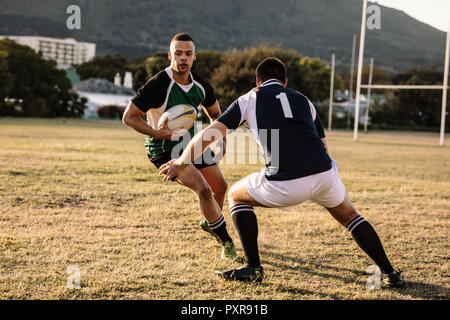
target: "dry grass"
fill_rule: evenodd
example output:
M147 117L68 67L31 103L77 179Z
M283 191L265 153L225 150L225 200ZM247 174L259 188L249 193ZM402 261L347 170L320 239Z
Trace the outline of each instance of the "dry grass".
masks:
M200 216L195 196L191 191L174 183L163 183L146 159L142 137L115 121L0 119L0 299L11 299L449 299L450 148L437 146L437 134L415 134L379 133L361 134L359 142L353 142L351 132L332 132L328 134L331 153L338 162L340 173L349 194L361 214L375 226L394 265L402 269L410 285L402 290L368 290L365 285L368 275L364 272L372 263L355 244L346 230L340 226L319 206L309 203L300 205L292 213L274 209L256 209L260 226L260 249L267 276L261 285L220 281L214 274L214 270L238 265L220 261L218 244L197 228ZM221 165L229 184L258 169L259 165ZM68 265L77 265L81 271L81 289L68 290L66 286ZM224 211L233 239L237 238L226 203ZM238 255L243 253L238 243Z

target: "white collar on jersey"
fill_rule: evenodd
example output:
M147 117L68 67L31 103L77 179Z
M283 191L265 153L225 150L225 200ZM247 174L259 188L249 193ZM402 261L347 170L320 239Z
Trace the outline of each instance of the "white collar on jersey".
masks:
M191 88L192 88L194 84L194 80L192 75L190 71L189 74L189 76L191 80L191 82L187 85L183 85L175 81L173 77L173 71L170 65L166 68L165 69L166 73L167 73L171 80L178 84L179 87L186 92L189 92Z
M280 82L280 81L274 78L272 78L270 79L265 81L261 86L261 87L271 85L278 85L283 86Z
M175 81L176 82L173 77L173 71L171 67L172 66L169 66L165 68L166 73L167 73L171 80ZM194 82L193 79L192 73L190 72L189 71L189 76L192 84Z

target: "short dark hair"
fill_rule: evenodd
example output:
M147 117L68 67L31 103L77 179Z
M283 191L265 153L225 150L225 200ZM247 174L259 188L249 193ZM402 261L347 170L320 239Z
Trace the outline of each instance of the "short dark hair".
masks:
M174 35L173 39L172 37L171 44L174 41L190 41L194 42L192 38L189 34L185 33L179 33L175 35Z
M264 82L272 78L274 78L284 83L286 79L286 68L284 63L279 59L275 57L270 57L265 59L259 63L256 69L256 76L260 82Z

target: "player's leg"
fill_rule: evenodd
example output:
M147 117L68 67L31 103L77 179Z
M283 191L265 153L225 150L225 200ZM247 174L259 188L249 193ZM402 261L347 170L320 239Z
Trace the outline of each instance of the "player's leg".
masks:
M219 241L222 245L222 259L229 259L233 260L237 258L236 247L232 241L222 241L225 237L229 238L224 217L222 215L218 220L211 222L202 219L199 224L201 229L209 233ZM215 199L222 210L225 194L228 186L217 164L208 165L203 164L199 166L195 165L199 170L211 188Z
M355 241L359 246L380 268L383 273L387 275L385 283L392 286L403 286L403 280L399 273L395 271L386 255L382 244L375 230L372 225L356 212L348 196L345 196L344 201L336 207L327 209L335 219L345 227L351 234Z
M229 205L230 209L236 205L241 204L246 204L254 206L260 206L264 207L265 206L253 198L250 194L248 190L248 181L249 175L234 184L230 189L228 195Z
M254 206L262 206L249 194L247 184L248 177L247 177L235 183L230 189L228 194L229 206L232 219L240 238L241 242L247 261L248 265L255 268L260 266L260 259L257 241L258 235L258 227L257 218L254 211Z
M329 212L339 223L345 227L347 227L351 221L360 216L358 214L347 195L345 195L344 200L337 206L333 208L326 208Z
M252 206L263 206L251 196L248 191L247 182L248 176L233 185L230 190L228 196L230 210L233 221L239 235L246 258L247 264L241 268L223 271L217 271L217 274L227 280L252 281L261 281L264 276L264 272L260 262L257 240L258 236L258 228L257 219Z
M220 208L215 199L211 188L199 170L192 165L189 165L179 173L176 179L177 182L193 190L197 195L199 199L200 207L202 214L205 218L208 228L212 230L210 233L222 244L222 253L221 255L222 259L229 259L233 260L237 258L235 246L227 230L225 221Z
M264 170L252 174L233 185L228 194L230 209L234 224L239 233L243 249L247 259L247 266L239 269L222 272L225 278L235 280L243 280L260 281L264 275L263 269L260 263L259 253L257 241L258 235L258 227L257 220L253 206L276 207L282 208L296 205L308 199L311 192L310 187L311 186L310 179L307 177L286 181L273 181L266 179Z
M214 198L213 192L210 186L198 169L194 165L190 165L184 169L175 180L179 183L189 188L195 192L199 198L200 202L200 206L202 214L208 222L216 221L221 215L221 205L218 206ZM148 155L149 160L158 168L172 159L172 155L170 151L157 156Z
M223 202L223 194L220 206L216 201L213 191L201 172L198 170L211 166L216 166L205 162L202 157L198 163L194 162L194 165L190 165L183 170L176 178L177 182L189 188L195 192L199 198L200 210L205 219L200 221L200 227L215 237L218 242L222 244L222 251L221 255L222 259L229 259L234 260L237 258L236 249L234 244L226 229L226 224L222 214L221 209ZM158 168L172 159L172 152L167 152L158 156L149 156L149 160ZM224 190L222 193L226 192L226 184L224 181L221 185ZM214 170L205 170L211 172ZM175 181L174 177L171 181Z
M318 193L312 200L320 204L326 208L335 219L349 231L356 242L359 246L380 268L383 273L389 275L390 285L397 286L402 285L402 279L399 274L395 271L386 255L382 244L376 232L370 223L360 216L352 204L345 191L345 188L337 173L337 169L335 166L332 171L317 175L317 180L315 182L319 187L324 186L326 191Z
M200 209L202 214L206 220L211 222L217 220L221 215L221 211L219 206L215 200L212 191L210 187L204 178L198 170L192 165L188 165L187 167L182 170L176 178L177 182L189 188L194 191L197 195L200 203Z
M225 196L228 186L226 181L222 174L220 169L218 165L214 164L206 167L200 168L199 170L211 188L215 199L218 204L222 209Z

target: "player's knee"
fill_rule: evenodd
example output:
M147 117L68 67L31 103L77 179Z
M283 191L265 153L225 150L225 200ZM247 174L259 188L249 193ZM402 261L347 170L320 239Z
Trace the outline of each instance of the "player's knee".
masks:
M236 187L235 189L234 186L232 186L229 191L228 194L228 199L229 203L233 203L240 199L238 199L239 193Z
M233 201L234 199L234 190L232 186L228 192L228 199L229 201Z
M198 188L196 191L199 197L203 199L208 199L213 197L213 193L212 190L208 184L204 183L202 183Z
M342 224L345 226L346 225L349 223L359 215L357 211L352 207L345 212L345 213L342 218L343 218Z
M223 179L220 180L222 181L218 181L217 185L215 187L214 193L222 195L226 195L225 194L228 188L228 186L227 182Z

